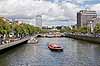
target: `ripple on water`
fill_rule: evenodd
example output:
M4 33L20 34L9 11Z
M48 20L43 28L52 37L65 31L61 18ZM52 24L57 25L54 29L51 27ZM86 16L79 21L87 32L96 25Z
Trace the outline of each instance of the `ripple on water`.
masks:
M39 38L39 43L37 44L25 44L21 46L20 46L8 51L5 53L1 55L0 56L0 66L100 66L100 45L96 44L93 44L86 42L75 40L68 38ZM52 51L48 49L48 43L50 43L51 42L55 42L61 44L63 47L64 45L64 51L62 52L52 52Z

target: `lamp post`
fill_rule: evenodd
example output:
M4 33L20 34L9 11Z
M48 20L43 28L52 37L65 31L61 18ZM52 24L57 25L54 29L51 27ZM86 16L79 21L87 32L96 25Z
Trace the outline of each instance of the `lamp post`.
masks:
M90 22L90 33L94 32L93 31L93 26L92 25L93 21L90 20L89 24Z
M11 26L11 32L9 36L10 38L14 36L13 25L13 23L9 23Z

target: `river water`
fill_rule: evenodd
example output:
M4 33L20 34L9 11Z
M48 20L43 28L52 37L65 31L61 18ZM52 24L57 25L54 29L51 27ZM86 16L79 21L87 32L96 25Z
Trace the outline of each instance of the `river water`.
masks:
M0 66L100 66L100 45L98 44L89 43L84 41L81 41L69 38L38 38L39 42L40 43L34 44L24 44L13 49L9 50L3 54L0 55ZM51 43L49 42L57 43L61 44L64 48L64 51L62 52L54 52L48 49L48 43Z

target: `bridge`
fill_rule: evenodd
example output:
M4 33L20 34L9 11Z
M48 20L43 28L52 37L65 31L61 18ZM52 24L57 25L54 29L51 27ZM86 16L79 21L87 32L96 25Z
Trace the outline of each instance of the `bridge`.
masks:
M46 33L47 34L37 34L37 37L50 37L48 38L55 37L65 37L65 34L63 33L54 34L50 34Z

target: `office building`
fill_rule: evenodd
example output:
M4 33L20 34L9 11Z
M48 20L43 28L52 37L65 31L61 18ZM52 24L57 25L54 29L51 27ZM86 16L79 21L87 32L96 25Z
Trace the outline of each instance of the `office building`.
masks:
M81 11L77 13L77 27L87 26L87 25L91 23L89 22L93 19L97 18L97 14L96 11L85 10L81 10Z
M37 15L36 18L36 26L42 28L42 16L41 15Z

